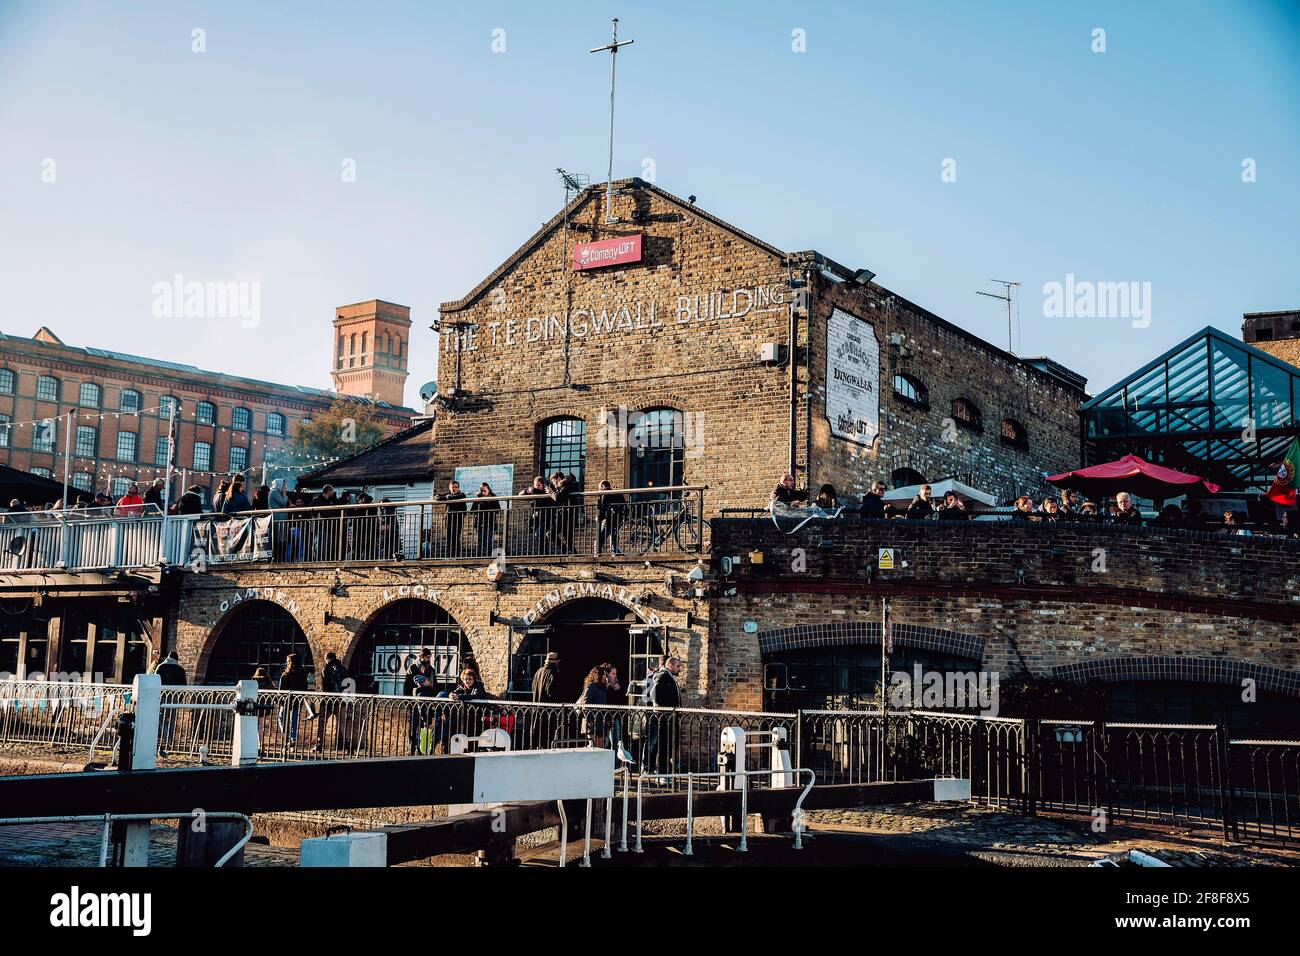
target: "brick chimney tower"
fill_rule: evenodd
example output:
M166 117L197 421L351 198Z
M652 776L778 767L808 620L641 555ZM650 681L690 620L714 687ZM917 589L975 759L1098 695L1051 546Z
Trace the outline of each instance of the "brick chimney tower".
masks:
M334 322L335 362L332 374L335 390L339 394L377 399L396 406L404 406L404 386L408 374L410 315L410 307L377 300L368 301L337 307Z

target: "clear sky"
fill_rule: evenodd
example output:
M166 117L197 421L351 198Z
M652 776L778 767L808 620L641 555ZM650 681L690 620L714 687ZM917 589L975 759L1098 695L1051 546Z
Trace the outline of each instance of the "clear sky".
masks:
M0 331L28 336L44 323L70 344L111 348L275 381L329 387L330 323L336 305L377 297L414 307L408 404L435 373L437 303L461 297L557 210L564 197L554 167L605 178L609 57L586 52L607 40L612 15L635 44L620 54L615 177L641 175L785 250L815 249L849 266L872 268L882 284L1002 346L1007 337L1000 303L973 295L993 277L1023 282L1017 352L1050 355L1087 375L1095 393L1207 323L1239 335L1242 312L1300 307L1300 2L698 2L550 3L330 2L0 2ZM179 273L188 281L260 281L260 323L248 329L236 318L155 318L155 286ZM1150 283L1149 318L1047 316L1044 284L1089 281ZM1254 160L1254 182L1243 182L1243 160ZM344 182L344 161L355 161L355 182ZM207 52L192 51L200 27Z

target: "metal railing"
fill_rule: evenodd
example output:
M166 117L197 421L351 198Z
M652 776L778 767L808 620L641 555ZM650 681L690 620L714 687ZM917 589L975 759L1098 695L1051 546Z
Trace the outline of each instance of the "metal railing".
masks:
M507 558L696 555L705 551L704 486L671 487L575 493L562 505L547 496L526 495L387 503L318 505L313 507L207 515L118 514L119 509L72 510L0 516L0 571L121 570L182 564L323 563Z
M116 718L129 707L130 687L123 685L71 682L0 680L0 742L64 748L89 748L97 742L105 749L111 749L116 740Z
M270 761L326 760L447 753L456 733L473 739L494 728L510 734L512 750L546 749L581 740L616 750L649 792L674 792L717 772L722 730L737 726L752 734L784 730L794 766L814 773L822 785L951 777L970 779L972 801L1028 814L1041 809L1102 815L1108 820L1149 820L1221 827L1226 839L1300 842L1300 740L1230 739L1223 726L1016 719L931 711L873 712L819 710L778 713L611 705L545 704L495 699L460 702L453 699L270 690L258 693L259 759ZM9 680L0 682L0 744L112 752L118 716L130 706L130 688L123 685ZM233 753L235 688L163 686L158 749L171 758L227 762Z

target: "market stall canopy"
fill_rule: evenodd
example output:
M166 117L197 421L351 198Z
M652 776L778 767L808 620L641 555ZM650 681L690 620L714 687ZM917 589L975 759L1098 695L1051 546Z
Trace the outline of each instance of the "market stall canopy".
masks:
M0 511L7 507L12 499L16 498L27 504L35 504L43 506L49 503L58 501L62 498L63 488L61 483L5 465L0 466ZM84 499L89 500L94 497L91 493L71 487L68 492L70 500Z
M928 483L932 491L932 498L936 503L941 503L945 495L951 490L977 511L981 507L992 507L996 505L996 498L992 495L972 487L955 479L947 479ZM919 491L920 483L887 490L883 497L887 504L909 504Z
M1125 455L1120 459L1048 477L1049 482L1060 487L1075 489L1093 498L1112 495L1125 491L1142 498L1160 500L1203 490L1213 494L1219 491L1219 485L1196 476L1149 462L1135 455Z

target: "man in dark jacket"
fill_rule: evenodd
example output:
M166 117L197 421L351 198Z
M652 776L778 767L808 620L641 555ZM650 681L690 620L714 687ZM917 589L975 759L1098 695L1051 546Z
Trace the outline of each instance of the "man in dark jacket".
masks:
M327 725L331 719L334 723L334 740L336 748L342 749L346 738L345 732L348 719L351 715L347 701L340 705L336 702L322 700L317 719L318 740L316 746L317 751L324 750L327 733ZM327 653L326 663L320 674L320 690L329 693L342 693L351 686L347 669L338 659L333 651Z
M883 480L878 479L872 482L870 491L863 499L860 506L860 518L865 521L883 520L888 517L888 510L883 498L886 489Z
M785 473L771 493L770 498L771 502L778 503L788 507L798 507L806 504L808 500L808 491L797 488L794 476L789 473Z
M164 487L165 483L164 479L158 477L153 483L149 489L144 495L144 501L146 505L152 505L156 507L158 512L162 512L163 508ZM146 509L146 513L155 513L150 509Z
M557 686L558 668L561 659L556 652L549 652L542 667L537 670L533 676L531 688L532 692L532 702L537 703L560 703Z
M929 518L934 514L935 510L932 500L932 492L930 484L922 484L909 506L906 513L907 519L920 520Z
M344 691L345 683L348 679L348 670L338 659L334 652L327 652L326 661L321 677L321 691L329 693L340 693Z
M187 676L185 670L178 662L175 650L171 650L154 668L154 673L158 675L163 686L183 686L187 684ZM162 710L159 725L159 734L158 747L160 753L166 753L171 742L177 718L175 709Z
M192 485L182 496L175 513L183 515L198 515L203 513L203 505L200 485Z
M161 684L165 686L182 686L187 684L187 676L183 667L179 663L176 656L176 652L173 650L168 652L167 656L157 664L155 672L160 678Z
M467 506L466 501L467 496L462 492L459 482L453 480L448 483L448 491L436 497L436 501L447 502L445 513L445 544L444 557L461 557L461 542Z
M669 773L672 762L673 739L671 714L653 714L647 716L648 728L646 752L642 770L655 773ZM651 706L656 710L669 710L680 707L681 701L677 678L682 668L680 659L666 654L661 657L661 665L650 680L649 695Z

